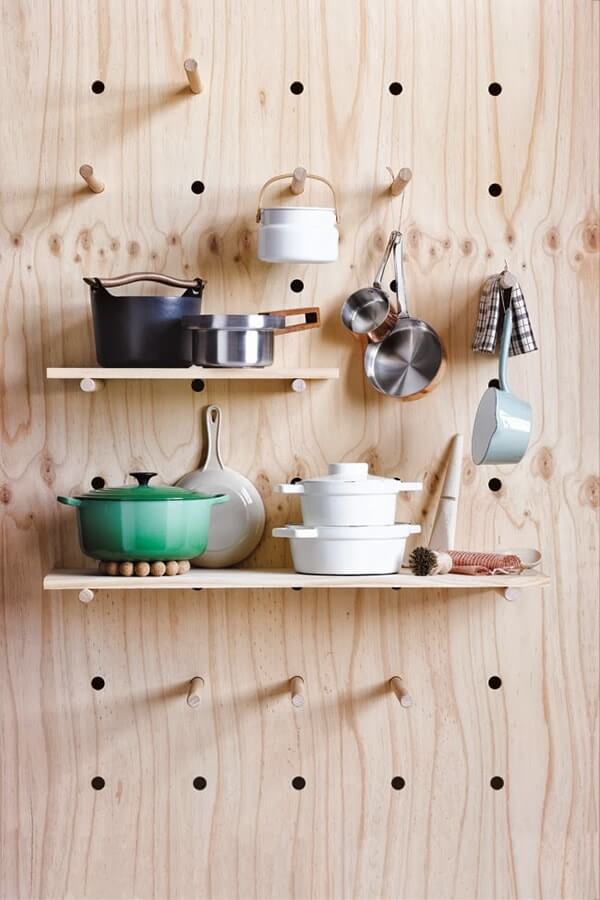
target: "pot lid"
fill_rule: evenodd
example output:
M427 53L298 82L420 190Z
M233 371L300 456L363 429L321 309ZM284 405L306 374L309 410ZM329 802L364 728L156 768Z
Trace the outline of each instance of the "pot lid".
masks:
M422 490L422 482L404 482L400 479L369 475L368 463L333 463L328 465L328 474L320 477L305 479L291 486L279 485L277 489L281 492L320 494L386 494Z
M144 472L131 472L131 476L137 479L138 484L97 489L78 495L76 499L94 500L139 501L211 499L220 495L209 495L176 486L163 485L153 486L148 483L152 477L155 477L156 473Z
M273 528L273 536L306 539L333 540L393 540L404 539L413 534L421 533L421 525L406 523L397 523L392 525L376 526L311 526L291 524L281 528Z

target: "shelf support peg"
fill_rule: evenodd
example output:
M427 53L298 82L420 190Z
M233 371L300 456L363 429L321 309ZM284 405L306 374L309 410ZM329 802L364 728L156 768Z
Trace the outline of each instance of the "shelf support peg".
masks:
M80 388L83 392L87 393L98 392L102 390L105 386L105 381L96 379L85 377L80 380Z
M192 58L189 58L184 61L184 68L188 81L191 92L195 94L201 93L203 88L201 80L198 71L198 63L196 59Z
M401 168L395 176L391 168L387 167L392 178L392 182L390 188L391 195L395 197L399 196L408 184L412 178L412 171L408 168Z
M405 686L402 678L398 676L393 676L389 683L401 706L405 708L409 708L413 705L413 701L412 697Z
M299 708L303 707L305 702L304 691L304 679L300 676L294 676L289 680L290 690L291 702L294 707Z
M297 393L301 393L305 391L306 387L306 383L304 379L300 378L295 378L291 383L291 390Z
M88 588L83 588L79 593L79 599L82 603L87 604L91 602L94 598L94 591Z
M86 183L90 190L95 193L102 193L105 189L105 184L96 177L92 166L88 164L85 164L80 167L79 172L80 175Z
M520 594L520 590L518 588L510 587L511 586L504 588L501 592L504 599L510 602L513 602L519 599Z
M204 682L203 678L199 676L195 676L190 680L188 688L187 699L187 705L192 708L195 708L199 706L201 702L201 693L204 686Z
M290 190L295 195L299 195L304 192L307 173L306 169L302 167L298 167L294 169Z

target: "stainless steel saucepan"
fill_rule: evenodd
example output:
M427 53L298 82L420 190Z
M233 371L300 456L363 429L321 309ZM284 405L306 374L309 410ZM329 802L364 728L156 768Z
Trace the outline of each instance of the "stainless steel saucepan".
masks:
M342 307L341 316L344 326L356 335L367 335L370 340L376 342L383 340L393 328L397 320L398 314L398 309L394 307L388 295L382 286L383 279L388 260L397 240L402 238L399 231L392 231L387 244L382 261L376 274L372 287L359 289L349 296Z
M318 307L271 311L267 313L244 315L200 315L183 317L183 326L192 331L192 358L195 365L210 367L264 367L273 364L274 336L319 327L320 323L320 311ZM297 324L286 324L286 319L300 315L305 320Z
M407 306L402 259L402 234L395 231L393 247L398 315L396 323L390 333L379 342L371 342L365 350L364 363L366 375L375 388L382 393L408 400L417 399L437 386L445 370L445 357L442 343L437 333L428 323L410 316Z

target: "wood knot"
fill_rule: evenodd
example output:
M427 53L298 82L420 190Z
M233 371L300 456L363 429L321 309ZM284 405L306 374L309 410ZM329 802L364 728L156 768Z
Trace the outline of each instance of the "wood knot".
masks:
M218 235L214 232L209 234L207 243L208 245L209 252L215 255L220 255L221 251L221 243Z
M579 493L579 501L581 505L588 505L593 509L598 509L600 506L600 478L594 475L588 477L583 483Z
M118 239L113 238L110 242L110 247L111 251L116 252L120 249L120 243Z
M259 472L255 480L255 484L261 496L266 497L270 497L273 493L271 484L271 480L267 474L263 472Z
M550 251L555 252L559 250L561 243L560 238L560 234L556 228L552 227L546 232L545 237L545 241L546 245Z
M462 480L463 484L467 485L471 485L474 481L476 476L476 468L471 460L468 459L463 462L462 473Z
M407 233L407 245L413 250L418 250L421 235L417 228L410 228Z
M535 460L537 467L539 473L544 480L549 481L553 475L554 469L554 464L553 455L550 449L544 446L536 455Z
M379 230L374 233L373 238L373 246L376 251L382 254L387 244L387 240L385 235Z
M179 242L179 237L177 234L173 233L169 235L167 239L167 243L172 246L176 246Z
M242 252L251 251L252 247L252 232L248 227L244 227L240 229L238 240L238 244Z
M452 245L450 240L451 239L447 238L443 240L442 245L445 250L450 250Z
M12 243L14 247L21 247L23 242L23 238L21 234L13 234L11 237L11 243Z
M262 106L266 105L266 93L264 90L260 90L259 93L259 101Z
M466 239L461 242L460 247L461 251L464 256L469 256L473 251L473 243L470 239Z
M140 252L140 244L136 241L128 241L127 247L127 251L129 255L133 257L137 256Z
M591 223L584 228L583 235L583 240L585 251L592 253L600 251L600 227L598 223Z
M581 262L583 259L583 255L581 252L577 252L576 254L575 252L574 258L575 262Z
M12 498L12 494L10 489L7 484L0 484L0 503L7 505L9 504Z
M429 249L429 253L432 258L436 258L437 256L437 249L435 245L431 245Z
M53 234L49 239L49 248L51 253L56 256L60 256L62 249L62 241L59 235Z
M91 246L92 241L91 240L91 235L89 230L85 229L80 232L79 239L84 250L89 250Z
M55 466L50 456L44 455L41 460L40 465L40 470L42 479L48 486L52 486L55 481Z
M380 461L378 453L376 447L371 447L366 450L363 461L367 463L370 471L374 472L379 469L380 465Z
M150 254L150 257L152 261L157 261L159 257L157 252L156 251L152 251Z
M74 256L73 261L76 263L80 263L82 259L81 255L78 253Z
M493 255L493 251L489 248L488 248L485 253L485 257L488 259L492 258L494 254Z

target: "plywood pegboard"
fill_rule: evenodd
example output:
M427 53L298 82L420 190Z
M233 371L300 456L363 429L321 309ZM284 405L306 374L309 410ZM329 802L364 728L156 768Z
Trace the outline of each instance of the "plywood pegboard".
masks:
M366 898L596 898L598 894L598 247L598 1L330 0L195 2L59 0L36 4L5 0L2 19L0 265L0 517L2 526L0 648L0 893L5 898ZM535 434L520 466L477 470L465 456L458 538L462 546L540 546L552 584L509 603L482 591L109 591L85 608L72 592L42 594L42 578L54 565L81 566L73 519L54 496L88 486L95 475L114 483L143 463L171 481L195 467L202 452L201 411L208 401L224 408L223 457L258 483L273 527L298 514L271 486L294 476L321 473L328 461L367 459L378 473L425 480L426 491L406 509L430 528L448 439L458 430L469 436L476 404L496 365L469 351L480 285L506 258L521 278L541 352L511 361L512 382L535 408ZM283 384L214 382L201 394L168 382L116 382L88 397L73 383L45 380L45 367L95 365L88 296L81 277L147 269L206 278L205 310L237 312L318 303L324 327L278 341L276 366L340 367L340 380L312 384L299 396ZM388 166L414 169L403 212L410 308L435 325L448 349L449 371L437 391L418 403L402 404L379 396L364 383L360 349L339 324L339 306L351 291L371 280L400 202L390 200ZM300 165L331 178L340 196L341 244L339 263L327 266L268 266L256 261L255 211L259 188L268 177ZM284 542L266 538L251 561L258 567L288 563ZM197 58L204 91L192 96L182 67L186 57ZM415 703L402 709L387 683L402 675ZM198 709L186 705L187 685L196 674L206 682ZM288 678L305 678L305 707L291 707ZM93 195L77 173L90 163L106 190ZM321 188L308 188L309 201L321 202Z

